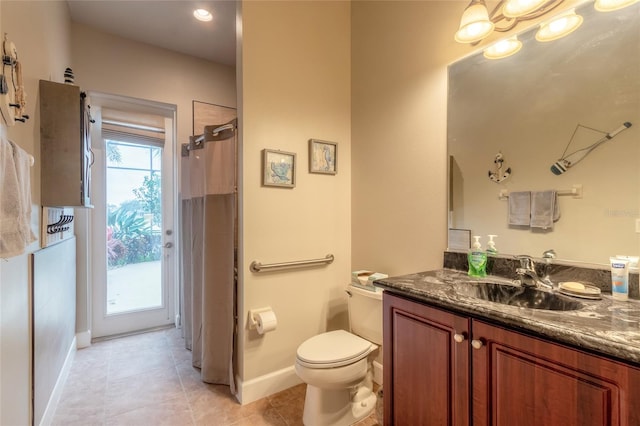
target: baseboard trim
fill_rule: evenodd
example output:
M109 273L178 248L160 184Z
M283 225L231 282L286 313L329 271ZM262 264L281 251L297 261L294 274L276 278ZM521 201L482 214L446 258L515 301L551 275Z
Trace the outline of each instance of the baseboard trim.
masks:
M297 385L302 383L302 381L295 372L295 367L291 366L244 382L238 377L236 377L237 391L236 397L241 404L245 405L260 399ZM382 386L383 382L383 367L381 363L373 360L373 379L378 385Z
M82 349L91 346L91 330L87 330L87 331L76 333L77 349Z
M239 402L244 405L297 385L302 382L295 372L294 365L244 382L237 376L238 392L236 396Z
M52 424L54 415L57 407L62 395L63 389L69 374L77 348L77 344L76 337L74 337L68 351L65 361L59 374L43 415L39 425L44 426Z

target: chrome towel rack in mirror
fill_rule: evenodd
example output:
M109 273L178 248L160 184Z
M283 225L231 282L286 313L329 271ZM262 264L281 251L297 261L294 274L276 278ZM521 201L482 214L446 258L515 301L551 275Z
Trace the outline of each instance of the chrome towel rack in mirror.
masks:
M563 190L556 190L557 195L562 196L571 196L577 199L582 198L583 188L581 184L574 184L571 189ZM505 200L509 198L510 191L506 189L501 189L497 197L501 200Z
M330 264L334 261L334 257L332 254L328 254L323 258L297 261L283 262L279 263L263 264L257 261L253 261L250 265L250 270L255 273L260 272L274 271L277 270L302 267L318 265Z

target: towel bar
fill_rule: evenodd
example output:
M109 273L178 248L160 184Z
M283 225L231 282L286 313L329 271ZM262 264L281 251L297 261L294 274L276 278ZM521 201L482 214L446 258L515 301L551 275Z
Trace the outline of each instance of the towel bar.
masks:
M263 264L257 261L253 261L250 265L250 270L255 273L260 272L270 271L290 268L294 268L332 263L334 260L334 256L331 254L329 254L323 258L319 259L315 259L296 261L285 262L279 263Z
M576 199L582 198L582 184L574 184L571 189L565 190L556 190L557 195L562 196L569 195ZM509 196L509 190L505 189L501 189L498 196L500 200L506 200Z

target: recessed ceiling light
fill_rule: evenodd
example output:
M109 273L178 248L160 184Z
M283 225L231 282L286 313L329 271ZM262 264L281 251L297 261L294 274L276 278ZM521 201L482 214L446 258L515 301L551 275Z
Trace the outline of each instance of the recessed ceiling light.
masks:
M207 22L212 20L213 18L212 14L207 10L205 9L197 9L195 10L194 10L193 14L195 18L201 21Z

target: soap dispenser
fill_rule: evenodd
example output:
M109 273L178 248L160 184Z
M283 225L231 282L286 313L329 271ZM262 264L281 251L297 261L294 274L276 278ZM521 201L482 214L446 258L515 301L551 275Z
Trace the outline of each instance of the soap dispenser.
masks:
M475 240L468 254L468 275L473 277L477 277L481 278L486 276L487 256L486 252L482 250L481 245L479 240L481 236L472 236Z
M485 270L487 274L491 275L493 272L494 265L498 252L497 248L495 247L495 243L494 239L498 235L488 235L489 240L487 243L486 253L487 255L487 262Z
M487 243L487 247L486 251L488 255L496 255L498 252L495 246L494 238L498 237L496 236L498 235L488 235L489 240Z

